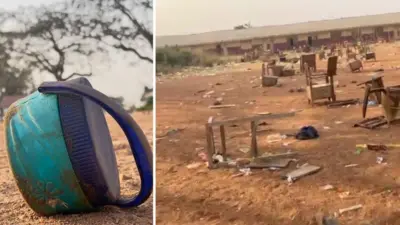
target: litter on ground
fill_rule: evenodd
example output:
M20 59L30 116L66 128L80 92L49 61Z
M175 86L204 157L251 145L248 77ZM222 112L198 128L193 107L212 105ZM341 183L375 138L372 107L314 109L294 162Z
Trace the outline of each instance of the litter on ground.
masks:
M306 164L297 169L290 172L285 175L284 174L284 178L288 180L289 183L293 183L294 182L302 177L318 172L321 168L322 167Z
M342 214L348 212L357 210L362 208L364 206L360 204L359 204L357 205L356 205L346 208L339 209L339 214Z

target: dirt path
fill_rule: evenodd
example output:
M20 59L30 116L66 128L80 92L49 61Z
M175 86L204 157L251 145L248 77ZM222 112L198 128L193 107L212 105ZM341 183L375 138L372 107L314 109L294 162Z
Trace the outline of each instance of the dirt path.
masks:
M173 128L186 128L157 141L157 159L156 163L157 185L157 224L236 224L244 225L248 224L293 225L313 224L313 217L318 213L332 214L340 209L359 204L363 205L362 209L344 214L339 217L340 224L400 224L400 212L397 207L400 203L400 165L400 151L393 151L383 155L369 151L356 154L356 144L373 143L400 143L398 136L400 126L382 127L373 131L352 127L355 122L362 120L361 105L354 105L347 108L328 109L323 106L309 107L305 92L289 93L289 89L305 86L304 76L299 75L280 79L282 87L261 88L255 86L259 84L260 64L250 64L248 72L236 72L220 74L215 76L191 76L181 79L159 79L157 86L157 135L161 135ZM258 144L261 152L284 152L290 149L300 153L299 162L291 165L290 170L306 162L324 167L320 172L303 178L289 186L286 180L279 179L282 171L253 170L253 175L233 178L236 171L226 169L208 170L205 165L192 169L185 167L190 163L203 161L197 156L198 151L205 147L204 124L210 115L217 119L245 116L267 111L272 113L287 112L291 110L303 110L294 117L267 121L268 125L261 128L268 130L258 135ZM340 83L336 90L338 99L363 98L364 91L354 83L370 79L369 72L382 67L386 70L384 80L386 86L400 84L400 71L393 68L400 65L400 51L398 45L382 44L376 50L378 62L365 62L365 72L352 74L346 69L339 70L335 79ZM279 143L269 144L266 140L267 134L295 132L304 125L312 125L320 132L320 138L316 140L300 141L284 146L283 142L292 142L290 138ZM227 139L228 152L235 157L245 157L239 148L250 145L247 123L236 127L229 127L227 131ZM238 107L227 109L207 109L217 97L223 97L224 104L236 104ZM368 108L368 117L381 114L381 108ZM337 189L332 191L322 191L321 187L328 184L332 185ZM376 164L377 156L383 156L387 164ZM211 98L203 98L204 93L214 91ZM355 167L345 168L347 164L359 164ZM322 63L318 62L319 67L325 67Z
M7 154L3 143L0 143L0 221L0 225L48 224L50 225L67 224L86 225L97 224L134 224L141 225L152 224L153 212L152 202L151 198L145 204L140 207L132 209L121 209L114 207L106 207L99 212L79 215L57 216L48 218L37 216L27 205L20 194L18 190L8 164ZM126 139L122 131L113 119L107 117L113 141L120 146L116 151L120 175L125 177L121 181L122 195L131 195L137 192L140 186L140 179L136 169L132 164L133 158L129 148L125 147ZM141 126L149 140L152 144L152 114L137 113L133 115L138 124ZM0 125L0 135L3 139L3 125Z

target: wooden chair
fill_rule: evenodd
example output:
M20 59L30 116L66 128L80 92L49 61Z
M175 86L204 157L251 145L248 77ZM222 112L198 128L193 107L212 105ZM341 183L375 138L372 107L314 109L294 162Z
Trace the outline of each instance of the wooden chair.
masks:
M325 75L326 80L327 84L329 82L328 77L337 75L337 66L338 56L331 56L328 58L327 69L326 71L319 71L313 74L314 75Z
M270 75L270 71L272 76L276 76L279 77L283 75L283 72L284 66L280 65L273 65L267 64L267 68L265 70L267 71L265 71L267 75Z
M276 85L278 80L278 77L274 76L266 76L266 67L264 63L262 64L262 68L261 79L262 87L268 87ZM267 66L268 68L268 63Z
M353 60L357 60L357 54L353 52L348 52L347 55L347 59L348 61Z
M320 60L322 60L326 58L326 54L324 50L322 50L318 53L319 59Z
M399 105L400 101L400 85L398 86L387 87L383 93L382 103L382 107L384 111L385 117L389 126L391 122L392 122L400 119L400 109Z
M306 89L308 101L309 104L313 105L315 100L326 99L330 101L336 101L336 97L334 89L334 84L333 75L328 75L327 73L323 74L315 74L313 75L311 70L307 63L304 63L304 69L306 77L306 85L307 85Z
M268 69L272 66L276 65L276 61L272 59L265 63L262 63L261 69L262 71L262 76L265 76L266 74L270 74L269 73Z
M367 52L365 55L365 60L374 59L376 62L376 54L373 52Z
M381 98L381 93L380 91L376 92L371 92L371 90L378 89L384 89L384 85L383 80L382 81L383 76L375 76L370 80L357 84L357 86L365 85L364 103L363 114L363 118L365 118L366 114L366 109L369 99L370 94L374 93L376 98L377 103L380 104L382 103Z
M304 72L304 67L301 67L305 64L303 63L307 63L310 68L314 71L316 71L316 54L302 54L300 58L300 65L301 65L300 69L303 74Z
M365 91L366 95L364 99L363 106L363 116L365 117L367 107L368 103L368 94L378 92L382 93L382 100L381 98L383 112L388 125L392 122L400 119L400 105L399 107L400 99L400 85L396 86L394 86L383 88L374 88L374 90L371 86L367 86Z
M363 66L361 61L357 59L358 60L356 60L349 62L349 67L351 71L351 72L360 71L363 69Z
M338 56L330 56L328 59L327 69L325 73L324 71L323 73L328 76L333 76L337 75L337 68Z

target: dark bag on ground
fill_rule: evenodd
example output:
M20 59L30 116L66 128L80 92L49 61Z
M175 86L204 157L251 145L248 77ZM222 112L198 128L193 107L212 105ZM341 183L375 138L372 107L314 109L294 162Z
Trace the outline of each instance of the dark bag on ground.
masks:
M297 133L295 137L299 140L305 140L318 138L319 136L318 132L314 127L310 126L304 126L306 127L302 127L298 133Z

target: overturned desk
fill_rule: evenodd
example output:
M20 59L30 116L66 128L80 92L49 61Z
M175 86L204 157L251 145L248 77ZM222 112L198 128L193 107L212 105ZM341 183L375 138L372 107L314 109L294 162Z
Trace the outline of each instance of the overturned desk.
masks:
M370 94L371 89L375 89L384 88L383 77L385 76L376 74L377 75L372 76L372 77L370 80L357 84L357 86L365 85L365 90L364 101L367 101L368 103L368 98ZM376 100L378 104L381 104L381 93L379 92L375 92L375 94ZM365 116L365 112L363 116L364 118ZM368 88L369 87L371 88Z
M205 125L206 132L207 148L207 156L208 164L209 168L218 168L218 163L214 163L213 155L217 154L215 147L214 134L213 127L219 127L220 131L221 143L221 151L217 153L221 155L226 162L226 136L225 127L237 123L241 123L250 122L251 136L251 148L250 152L252 157L254 158L258 156L257 140L256 136L258 123L260 120L269 119L273 119L289 117L296 115L293 111L289 113L275 114L259 115L248 117L235 119L231 119L222 121L214 121L212 116Z

